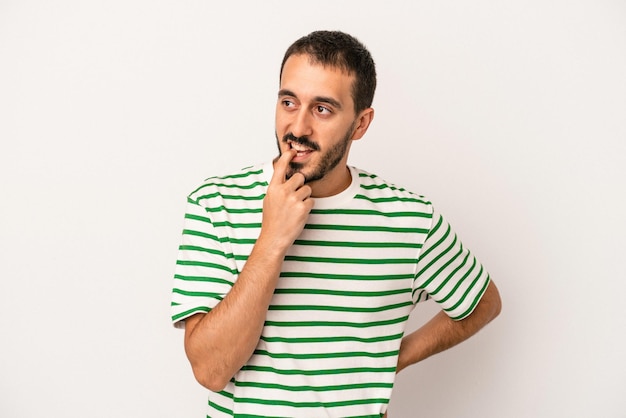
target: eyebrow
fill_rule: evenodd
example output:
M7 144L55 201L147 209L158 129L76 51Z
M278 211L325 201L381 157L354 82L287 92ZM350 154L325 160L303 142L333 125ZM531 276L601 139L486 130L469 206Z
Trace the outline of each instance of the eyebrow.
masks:
M314 101L328 104L338 109L342 109L341 103L335 99L331 97L319 96L314 97ZM297 95L291 91L287 89L281 89L278 93L278 97L287 96L291 96L297 98Z

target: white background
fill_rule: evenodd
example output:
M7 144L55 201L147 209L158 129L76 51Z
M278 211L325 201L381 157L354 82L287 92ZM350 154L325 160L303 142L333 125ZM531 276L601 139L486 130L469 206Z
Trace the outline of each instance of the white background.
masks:
M315 29L340 29L355 35L371 49L379 72L375 120L366 136L352 147L351 163L429 197L447 217L464 241L486 265L503 295L503 312L497 320L471 340L400 374L390 407L390 417L626 417L626 324L623 308L626 287L623 267L626 229L626 4L622 1L409 1L229 2L144 0L74 1L0 0L0 331L0 417L204 417L206 392L194 381L182 348L182 332L170 327L169 296L186 195L204 179L274 157L273 117L280 60L289 43ZM433 315L436 307L427 303L415 310L411 328Z

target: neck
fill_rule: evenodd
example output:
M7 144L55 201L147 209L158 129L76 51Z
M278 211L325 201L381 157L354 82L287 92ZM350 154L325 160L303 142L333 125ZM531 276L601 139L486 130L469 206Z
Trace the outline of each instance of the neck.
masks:
M330 173L322 179L308 183L312 190L311 198L321 198L333 196L342 192L348 188L353 180L349 168L344 164L343 170L339 170L335 173Z

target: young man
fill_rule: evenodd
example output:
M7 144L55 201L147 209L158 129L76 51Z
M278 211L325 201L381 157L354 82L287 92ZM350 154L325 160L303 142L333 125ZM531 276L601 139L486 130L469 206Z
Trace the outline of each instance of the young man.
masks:
M500 298L486 271L463 245L427 199L390 184L372 174L347 165L350 145L365 134L375 114L371 106L376 83L374 62L365 47L346 33L321 31L299 39L286 52L281 71L276 114L276 136L280 155L272 162L223 177L210 178L190 195L173 289L172 318L176 325L185 327L185 349L196 379L210 391L208 417L382 417L386 411L396 373L473 335L500 312ZM415 304L432 297L443 310L419 330L404 336L406 321Z

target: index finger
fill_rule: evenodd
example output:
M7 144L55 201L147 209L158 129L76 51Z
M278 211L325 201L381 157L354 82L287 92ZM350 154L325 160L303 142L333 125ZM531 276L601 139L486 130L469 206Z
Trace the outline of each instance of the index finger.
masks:
M287 170L289 163L297 153L297 151L293 149L289 149L282 154L279 158L274 161L274 172L272 176L271 182L277 182L284 183L286 180L286 176Z

